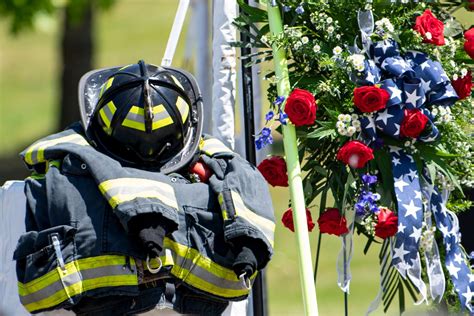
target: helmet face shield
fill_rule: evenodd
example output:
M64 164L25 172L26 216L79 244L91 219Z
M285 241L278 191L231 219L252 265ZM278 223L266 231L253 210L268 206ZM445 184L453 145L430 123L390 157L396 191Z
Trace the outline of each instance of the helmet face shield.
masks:
M202 101L199 89L193 76L182 70L170 67L159 67L141 62L127 66L100 69L86 73L81 79L79 86L79 99L82 123L89 139L97 148L126 166L159 171L165 173L175 172L186 166L197 153L202 131Z

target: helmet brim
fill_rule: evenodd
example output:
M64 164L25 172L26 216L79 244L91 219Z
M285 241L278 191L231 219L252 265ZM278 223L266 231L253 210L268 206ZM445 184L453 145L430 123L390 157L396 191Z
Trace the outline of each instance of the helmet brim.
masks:
M183 149L160 167L159 171L166 174L180 171L188 165L193 159L198 151L202 133L203 106L201 93L194 77L189 73L185 71L171 67L162 67L173 74L183 86L187 88L185 90L189 97L191 102L191 123L192 127L189 132L190 134L186 139ZM78 89L81 120L88 139L94 139L90 132L91 121L94 116L100 96L100 91L109 78L124 66L118 66L94 70L84 74L80 80ZM143 169L148 169L145 165L142 166L137 164L126 164L130 166Z

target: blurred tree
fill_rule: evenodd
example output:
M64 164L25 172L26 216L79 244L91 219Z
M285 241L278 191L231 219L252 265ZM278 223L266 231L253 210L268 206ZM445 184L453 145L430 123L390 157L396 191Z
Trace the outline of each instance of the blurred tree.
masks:
M54 14L63 13L62 31L60 40L61 58L59 62L61 66L60 89L60 114L57 127L61 129L79 119L79 113L77 93L77 87L80 77L89 70L93 68L94 47L93 43L94 13L97 9L109 9L116 0L34 0L1 0L0 5L0 15L11 17L10 32L16 35L26 30L34 28L36 17L41 14L53 15Z

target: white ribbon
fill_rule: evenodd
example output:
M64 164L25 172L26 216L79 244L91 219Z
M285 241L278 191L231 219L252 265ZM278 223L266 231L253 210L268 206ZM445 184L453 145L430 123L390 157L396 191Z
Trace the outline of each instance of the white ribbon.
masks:
M338 276L338 280L337 282L342 291L349 293L350 282L351 278L350 262L352 258L353 252L353 235L355 215L355 209L351 209L350 211L347 211L345 215L348 229L349 231L345 235L341 236L342 246L341 250L338 256L336 268Z

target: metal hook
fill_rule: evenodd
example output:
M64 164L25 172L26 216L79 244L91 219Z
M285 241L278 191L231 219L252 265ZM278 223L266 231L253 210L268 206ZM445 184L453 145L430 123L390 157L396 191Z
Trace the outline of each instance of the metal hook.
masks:
M156 274L161 270L162 266L162 262L160 258L161 257L159 257L154 258L158 261L159 265L159 267L157 268L153 268L150 266L150 262L151 260L149 256L150 255L147 255L146 264L147 268L151 274Z
M247 277L245 276L247 275L245 272L239 276L239 278L243 283L244 287L248 290L251 290L252 286L250 279Z

